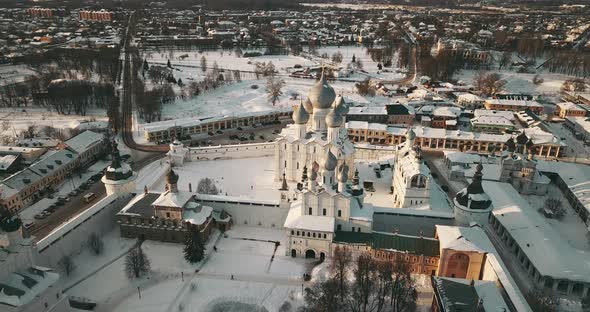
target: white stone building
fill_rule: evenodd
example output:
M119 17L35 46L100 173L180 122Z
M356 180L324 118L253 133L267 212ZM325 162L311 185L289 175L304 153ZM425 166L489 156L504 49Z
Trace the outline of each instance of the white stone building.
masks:
M414 145L416 135L411 128L406 135L406 140L396 152L396 156L393 171L393 193L394 207L403 208L421 205L428 204L430 200L431 176L429 168L425 165L420 156L420 148Z
M370 233L372 229L373 206L364 202L364 193L358 177L358 172L355 172L352 184L348 183L348 172L349 168L345 161L336 159L331 152L327 152L319 163L313 163L311 174L307 178L307 169L303 170L302 181L295 192L297 199L292 203L284 226L287 233L287 255L294 257L316 258L323 259L331 255L333 251L332 241L335 235L340 232ZM284 178L284 185L286 185L286 178Z
M113 141L112 161L111 165L107 167L105 175L100 179L105 186L107 196L113 194L120 194L135 193L135 182L137 175L128 164L122 161L118 150L115 143Z

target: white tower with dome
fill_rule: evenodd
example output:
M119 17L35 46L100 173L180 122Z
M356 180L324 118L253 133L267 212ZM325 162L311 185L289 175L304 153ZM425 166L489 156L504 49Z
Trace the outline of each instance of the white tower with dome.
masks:
M107 196L114 194L132 193L136 192L135 186L135 182L137 175L128 164L122 161L115 141L112 144L112 163L106 170L105 174L101 180L105 187Z

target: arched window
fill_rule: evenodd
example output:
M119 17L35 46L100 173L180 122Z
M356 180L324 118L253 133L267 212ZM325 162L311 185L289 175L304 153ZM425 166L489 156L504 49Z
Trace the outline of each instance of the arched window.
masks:
M309 215L312 215L312 207L309 207L308 211Z
M342 213L342 211L340 210L338 210L338 217L341 217Z
M323 212L323 216L326 216L326 210L324 207Z
M307 237L311 237L310 232L307 232Z
M425 188L427 179L426 176L419 174L412 176L411 181L411 187L416 188Z
M314 232L312 236L314 237L312 238L316 238L316 233Z
M299 236L300 234L300 232L298 230L296 235Z

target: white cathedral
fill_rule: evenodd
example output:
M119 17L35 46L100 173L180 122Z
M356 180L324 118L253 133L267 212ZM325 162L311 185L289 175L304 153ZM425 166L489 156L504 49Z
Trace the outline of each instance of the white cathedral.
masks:
M374 206L365 202L365 193L357 171L354 167L354 146L348 139L345 124L345 116L348 111L348 105L341 96L337 96L323 75L311 89L307 100L299 105L293 112L294 123L283 130L275 144L275 180L282 180L282 201L293 199L284 226L287 233L287 254L294 257L318 258L322 259L332 254L332 242L335 236L345 233L372 233ZM410 129L405 143L400 145L396 152L394 172L392 181L393 189L392 207L402 208L429 204L431 179L430 171L422 161L419 149L414 146L415 134ZM298 182L296 190L289 192L287 181Z

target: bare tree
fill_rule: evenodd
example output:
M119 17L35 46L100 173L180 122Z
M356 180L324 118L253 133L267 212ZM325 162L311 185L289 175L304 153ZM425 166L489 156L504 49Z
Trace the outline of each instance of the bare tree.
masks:
M506 86L506 81L501 79L500 75L496 73L489 73L489 74L484 71L480 71L474 78L474 83L476 87L481 93L482 95L487 96L492 96L504 90L505 84Z
M559 219L563 217L565 213L565 209L563 208L563 204L561 200L554 198L549 198L545 201L544 206L544 208L552 212L555 217Z
M344 297L345 292L346 288L346 276L347 270L350 265L352 261L352 255L350 251L345 247L336 246L333 253L331 266L330 267L331 272L334 279L338 281L338 286L339 292L341 297Z
M338 51L331 55L333 56L331 57L333 62L338 64L342 62L343 60L343 56L341 52L339 51Z
M70 276L70 275L75 269L75 264L73 261L72 257L68 255L63 255L60 259L57 264L59 268L66 276Z
M125 270L126 274L129 279L138 278L142 275L148 273L150 270L150 262L147 256L143 251L140 245L138 245L131 250L127 255L125 261Z
M273 105L274 106L279 99L280 96L283 95L282 88L285 84L285 81L279 78L275 78L269 77L267 81L266 88L269 100Z
M96 233L92 233L88 238L87 244L91 251L96 255L100 255L104 249L104 244L102 240Z
M364 80L356 83L355 86L359 94L365 96L365 95L370 96L375 96L375 89L371 86L369 77Z
M504 68L509 66L511 64L512 56L512 52L508 51L503 52L503 53L499 62L499 67L500 71L504 66Z
M341 296L339 296L338 283L335 279L329 279L323 282L314 284L311 288L307 288L304 295L306 304L304 311L314 312L319 311L323 312L342 311L344 310L343 301Z
M377 264L370 254L366 253L359 255L356 261L356 265L353 271L355 280L351 286L348 298L348 303L349 309L353 312L367 312L374 311L377 305L377 301L374 295L373 296L375 285L376 287L375 274Z
M200 180L197 187L197 193L202 194L210 194L214 195L219 193L219 191L215 184L214 180L210 178L206 177Z
M205 56L203 55L200 60L200 66L203 73L205 73L207 70L207 60Z
M418 294L415 281L411 275L411 269L407 262L404 262L401 258L397 258L391 264L392 281L391 282L390 306L392 311L396 312L413 311L415 307Z

